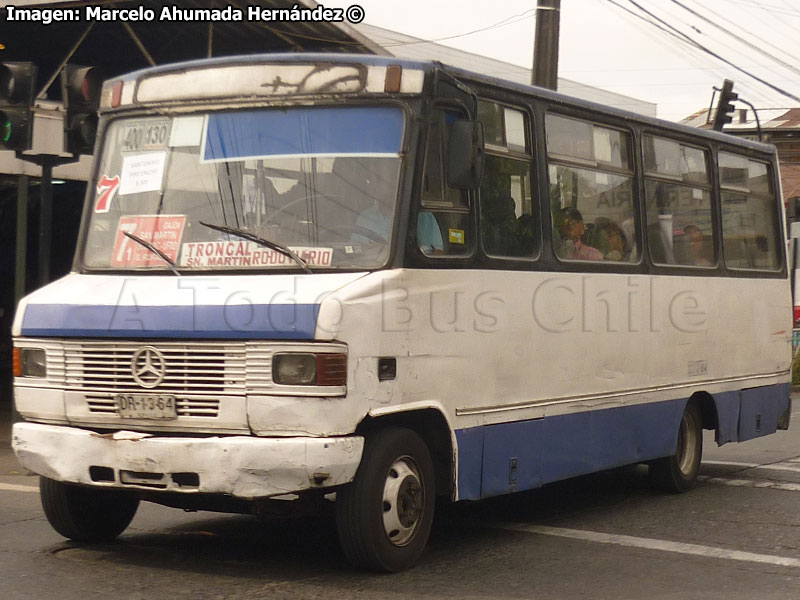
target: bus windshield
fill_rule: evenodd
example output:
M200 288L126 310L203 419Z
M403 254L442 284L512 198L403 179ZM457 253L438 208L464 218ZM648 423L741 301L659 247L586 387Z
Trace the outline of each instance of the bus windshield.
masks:
M377 269L387 261L397 195L404 119L402 111L394 107L358 107L307 107L250 110L169 116L157 115L114 120L106 129L83 255L83 266L88 269L138 270L168 270L167 258L180 270L251 270L298 269L298 262L274 245L289 248L311 268ZM161 252L161 256L133 238L148 242ZM258 243L257 237L273 244Z

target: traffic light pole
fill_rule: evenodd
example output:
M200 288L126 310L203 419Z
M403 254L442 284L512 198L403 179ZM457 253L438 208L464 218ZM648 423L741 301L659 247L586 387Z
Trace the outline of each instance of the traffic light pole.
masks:
M52 164L46 161L42 166L40 209L39 240L38 273L40 286L45 285L50 279L50 257L52 246Z
M29 175L18 175L16 220L17 218L15 265L14 299L15 308L26 292L26 268L27 246L28 200ZM11 422L16 423L22 419L16 409L15 403L11 400ZM9 388L10 395L13 399L13 382Z
M17 223L16 249L15 268L14 306L16 306L25 294L26 290L26 268L27 246L28 202L28 196L29 176L25 175L19 175L18 179L17 198L17 209L16 213Z
M42 167L41 186L39 235L38 278L39 287L47 284L50 279L50 265L52 234L52 173L55 166L71 163L79 160L79 156L66 157L55 155L26 155L18 151L16 155L18 159L36 164ZM25 273L17 272L16 277L24 277Z

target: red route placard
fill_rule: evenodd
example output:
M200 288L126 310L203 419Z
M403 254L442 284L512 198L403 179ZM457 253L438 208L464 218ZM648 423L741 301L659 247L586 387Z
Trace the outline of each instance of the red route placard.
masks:
M141 216L125 216L120 218L117 229L113 251L110 263L112 267L120 267L157 266L163 264L163 260L151 251L123 234L127 232L153 244L157 248L174 261L176 261L186 220L185 215L145 215Z

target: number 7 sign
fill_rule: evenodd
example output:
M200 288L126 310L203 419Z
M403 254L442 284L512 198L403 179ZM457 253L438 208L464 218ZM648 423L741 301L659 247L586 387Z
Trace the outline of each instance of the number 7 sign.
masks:
M95 206L95 212L100 213L105 213L109 211L112 200L118 189L120 182L120 177L116 175L113 179L103 175L98 184L96 190L99 196Z

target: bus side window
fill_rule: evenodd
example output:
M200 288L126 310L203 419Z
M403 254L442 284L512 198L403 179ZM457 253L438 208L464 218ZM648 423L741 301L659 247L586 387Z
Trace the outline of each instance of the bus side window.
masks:
M780 224L771 171L769 164L721 151L719 155L722 213L723 253L726 265L732 269L775 270L780 269Z
M632 145L630 132L551 113L546 118L550 196L550 206L553 229L553 246L556 256L563 260L618 262L636 263L638 256L634 204L633 167L630 150Z
M710 177L708 167L708 151L689 146L670 140L649 135L644 135L645 190L647 213L647 240L652 262L656 264L701 267L713 267L717 263L715 255L716 238L713 226Z
M446 146L447 124L461 117L457 112L434 109L430 123L427 142L421 199L421 207L417 215L417 223L415 234L419 250L427 256L444 255L456 256L469 254L473 243L468 238L470 231L470 209L467 191L447 186L444 168L444 150Z
M526 116L522 111L484 100L479 100L478 116L484 127L487 152L482 183L480 189L480 229L483 249L489 256L512 257L532 257L536 251L535 234L538 228L534 215L530 171L532 162Z

